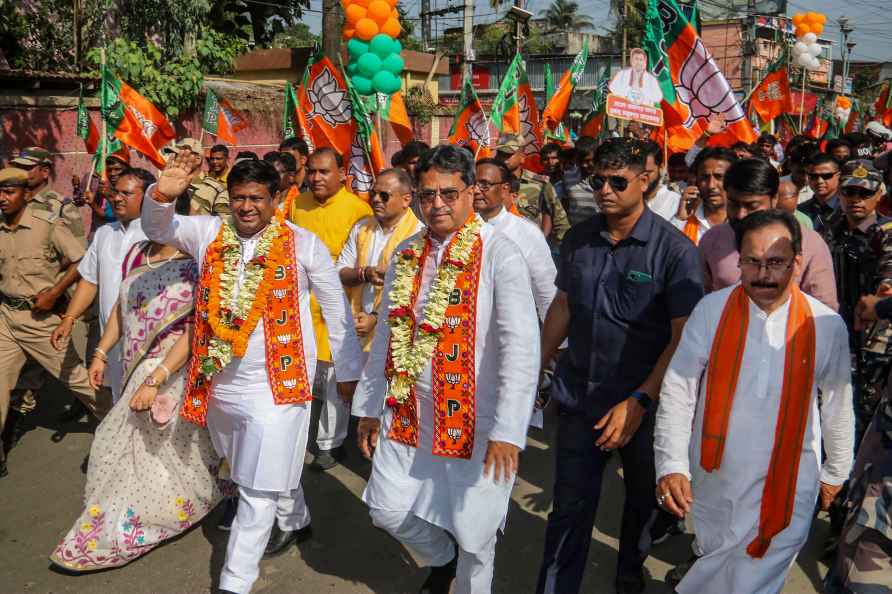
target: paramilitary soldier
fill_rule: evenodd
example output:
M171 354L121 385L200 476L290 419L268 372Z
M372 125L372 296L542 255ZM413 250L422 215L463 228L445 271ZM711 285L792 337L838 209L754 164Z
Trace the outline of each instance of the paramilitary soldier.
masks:
M0 425L5 424L9 408L10 394L26 361L30 357L52 375L67 385L94 414L101 414L85 369L72 347L64 351L56 351L50 344L51 333L60 321L60 312L64 311L64 294L77 277L77 263L84 254L83 244L55 214L27 206L26 189L29 174L21 169L7 168L0 171L0 285ZM6 473L5 452L0 448L0 476Z

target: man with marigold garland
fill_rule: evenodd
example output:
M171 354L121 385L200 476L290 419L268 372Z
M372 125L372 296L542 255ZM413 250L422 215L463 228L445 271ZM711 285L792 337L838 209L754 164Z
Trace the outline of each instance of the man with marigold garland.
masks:
M338 392L349 399L361 370L361 350L354 331L351 313L329 251L317 236L284 220L275 197L280 178L272 164L252 159L235 164L227 177L231 217L182 217L174 214L173 201L183 192L200 164L200 157L186 152L171 160L143 203L142 226L147 236L154 241L175 246L199 262L201 273L196 300L195 333L186 391L180 413L194 423L207 425L214 447L230 464L232 481L238 485L240 500L230 536L219 586L221 592L246 594L259 576L259 562L269 541L280 553L286 546L309 536L310 517L300 484L309 428L312 384L316 369L317 352L309 306L311 290L321 308L339 381Z
M539 325L527 266L516 244L474 214L475 167L472 155L464 149L444 144L423 155L416 170L418 199L427 230L406 241L397 249L386 276L380 313L388 318L379 326L351 411L360 418L358 432L360 450L372 460L372 474L363 496L374 524L390 533L432 568L420 591L429 594L448 594L455 579L455 594L486 594L491 590L497 534L504 526L520 450L524 447L537 383Z

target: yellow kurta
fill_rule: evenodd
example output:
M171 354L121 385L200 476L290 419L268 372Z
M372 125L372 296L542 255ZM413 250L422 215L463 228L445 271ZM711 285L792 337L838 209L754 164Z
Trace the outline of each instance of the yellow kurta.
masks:
M357 221L373 214L369 204L343 187L324 203L318 203L311 192L302 193L293 202L289 216L290 220L297 225L310 231L319 237L331 253L332 258L336 261L349 235L350 231ZM327 330L321 316L321 311L314 297L311 301L311 310L318 351L318 359L322 361L331 361Z

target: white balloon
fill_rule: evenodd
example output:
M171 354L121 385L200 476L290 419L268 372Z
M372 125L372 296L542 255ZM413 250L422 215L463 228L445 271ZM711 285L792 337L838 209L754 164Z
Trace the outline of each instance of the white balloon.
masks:
M802 37L802 41L806 44L812 44L816 42L817 41L817 37L815 33L809 32Z
M796 57L795 61L798 66L805 67L809 67L811 57L807 54L801 54Z
M807 46L808 53L812 56L816 57L821 55L822 51L822 47L819 44L815 43Z
M793 52L796 56L808 53L808 45L801 41L797 41L793 47Z
M814 70L819 70L821 66L821 61L815 57L810 57L810 63L808 67L809 69Z

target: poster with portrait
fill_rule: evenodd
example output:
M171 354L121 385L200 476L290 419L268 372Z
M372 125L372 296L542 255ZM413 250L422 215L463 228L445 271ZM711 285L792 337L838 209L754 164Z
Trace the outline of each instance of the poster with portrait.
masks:
M662 126L663 122L663 114L659 106L663 95L657 78L647 68L647 56L643 49L635 48L630 51L629 66L617 72L611 80L608 86L609 91L606 109L609 116L619 119L638 122L657 127Z

